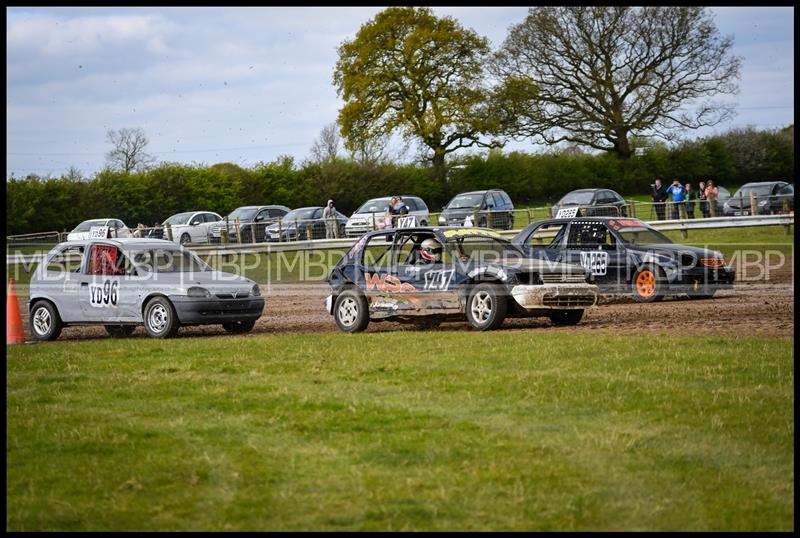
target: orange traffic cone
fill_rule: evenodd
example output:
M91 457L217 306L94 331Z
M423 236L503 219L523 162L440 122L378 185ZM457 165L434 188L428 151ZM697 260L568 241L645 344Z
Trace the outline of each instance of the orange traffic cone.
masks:
M7 297L7 345L12 344L25 343L25 336L17 298L14 289L14 281L13 278L9 281Z

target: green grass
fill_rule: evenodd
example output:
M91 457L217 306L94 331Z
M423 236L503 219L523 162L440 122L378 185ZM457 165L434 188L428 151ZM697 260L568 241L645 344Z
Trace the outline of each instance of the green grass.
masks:
M7 361L7 530L752 530L792 530L794 513L794 406L792 340L745 337L674 338L666 329L655 346L653 338L508 329L490 334L467 332L343 334L189 338L166 341L139 338L10 346Z

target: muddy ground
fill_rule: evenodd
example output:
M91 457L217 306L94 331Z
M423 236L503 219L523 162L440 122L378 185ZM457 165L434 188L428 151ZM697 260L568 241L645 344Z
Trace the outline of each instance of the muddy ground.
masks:
M768 282L737 282L733 290L720 290L713 299L695 300L684 298L668 298L658 303L640 304L625 296L604 296L598 305L587 310L579 325L572 327L554 327L548 318L507 319L500 330L531 330L549 332L590 332L599 331L617 334L674 334L678 332L683 335L757 335L775 337L789 337L794 335L794 288L791 274L787 272ZM267 302L264 313L248 337L269 334L337 332L333 318L325 312L324 301L330 290L326 284L282 284L261 287ZM64 328L59 340L108 338L102 326ZM391 322L373 322L368 326L367 332L407 330L420 331L420 326ZM226 334L220 325L181 328L179 337ZM436 328L424 330L472 330L466 321L446 321ZM29 338L26 298L23 293L19 300L26 334ZM138 327L131 337L146 337L143 327Z

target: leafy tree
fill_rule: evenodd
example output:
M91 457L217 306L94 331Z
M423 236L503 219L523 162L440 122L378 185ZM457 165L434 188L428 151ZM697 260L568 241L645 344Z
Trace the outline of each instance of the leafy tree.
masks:
M500 51L495 56L491 69L503 82L496 88L494 113L502 122L502 132L518 137L530 137L548 144L569 141L629 158L632 152L629 136L636 134L672 139L678 130L711 126L730 119L734 105L710 101L716 95L736 93L741 59L730 54L733 38L719 36L710 14L705 8L693 6L676 7L570 6L531 8L525 20L512 28Z
M339 113L338 120L347 148L353 152L363 148L364 141L388 135L399 130L406 140L415 139L428 149L436 176L444 179L446 155L459 149L476 145L487 146L480 141L480 135L489 129L484 106L487 93L482 89L485 61L489 53L488 41L473 31L462 27L451 17L436 18L429 8L403 7L389 7L362 26L354 39L344 42L338 49L339 57L334 74L334 84L346 103Z
M106 155L108 164L112 169L119 170L127 173L144 170L155 161L154 157L146 153L145 149L149 142L142 128L124 128L117 130L107 130L107 140L114 148Z

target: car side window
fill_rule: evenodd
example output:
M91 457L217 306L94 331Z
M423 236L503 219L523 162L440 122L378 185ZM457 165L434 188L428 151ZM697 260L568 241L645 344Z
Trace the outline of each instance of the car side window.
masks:
M80 271L83 262L84 252L84 247L67 247L52 256L47 262L46 269L47 273L58 273L60 274Z
M120 275L125 274L125 258L121 251L116 247L111 245L104 245L96 244L91 247L89 259L88 274L95 275Z
M786 184L781 187L778 191L779 196L780 195L786 195L793 194L793 185L791 184Z
M216 215L212 213L206 213L205 216L205 221L208 222L217 222L221 220L221 218Z
M564 230L566 227L566 223L557 223L553 224L544 224L535 229L528 238L528 245L536 247L547 246L547 248L556 248L559 244L563 235Z
M491 192L487 192L485 198L485 204L486 208L490 209L494 209L495 205L494 198Z
M191 218L190 225L196 225L202 223L204 219L203 218L202 214L197 214L192 219Z
M268 219L269 213L269 211L265 209L258 212L254 219L255 222L261 222Z
M285 210L276 208L274 209L270 209L269 212L269 216L274 218L278 217L283 217L288 212Z
M391 250L394 243L388 242L385 235L377 235L370 238L364 246L363 250L362 265L367 268L372 268L376 270L388 270L391 263Z
M608 237L610 234L604 224L595 222L587 222L585 223L573 223L570 227L567 245L567 248L584 250L588 249L609 248L608 246L604 247L602 245L610 245Z
M416 197L415 202L418 210L423 211L427 211L428 209L427 205L425 203L422 199Z

